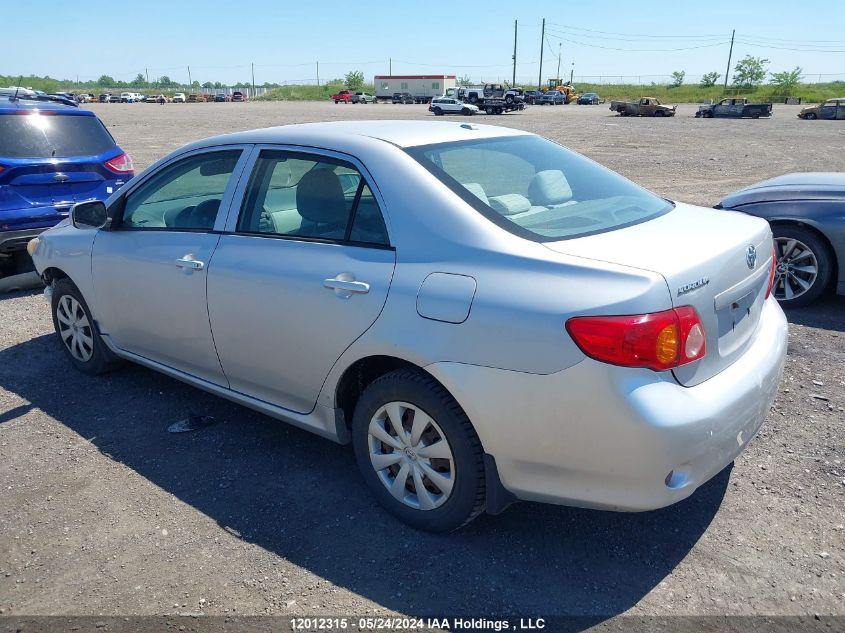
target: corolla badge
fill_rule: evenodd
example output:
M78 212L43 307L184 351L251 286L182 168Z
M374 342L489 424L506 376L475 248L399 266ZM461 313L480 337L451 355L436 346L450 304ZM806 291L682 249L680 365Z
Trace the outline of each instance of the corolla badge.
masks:
M753 269L756 264L757 255L755 247L753 245L749 245L746 250L746 262L749 269Z
M709 277L703 277L697 280L679 287L677 291L677 295L680 296L686 294L704 286L710 283Z

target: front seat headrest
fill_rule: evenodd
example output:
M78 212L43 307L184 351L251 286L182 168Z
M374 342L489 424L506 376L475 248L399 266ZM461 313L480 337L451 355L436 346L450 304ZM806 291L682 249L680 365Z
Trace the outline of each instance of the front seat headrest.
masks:
M302 217L313 222L340 226L345 225L348 218L347 204L339 178L334 172L328 169L313 169L305 174L300 180L297 187L296 196L297 210Z
M562 171L558 170L545 170L536 173L529 186L528 195L533 204L538 205L547 206L559 204L569 201L572 197L572 190Z

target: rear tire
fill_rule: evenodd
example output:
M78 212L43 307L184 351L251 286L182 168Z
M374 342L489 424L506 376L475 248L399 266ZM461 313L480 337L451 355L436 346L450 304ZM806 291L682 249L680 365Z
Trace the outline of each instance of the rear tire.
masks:
M53 324L63 350L76 369L85 374L94 375L100 374L113 370L121 364L121 360L108 349L97 331L90 309L76 286L66 277L53 282L51 305Z
M377 379L366 388L358 402L353 416L352 439L356 460L366 484L381 504L397 518L418 529L434 532L448 532L458 529L479 515L485 508L485 478L482 446L467 416L443 386L423 371L414 367L394 371Z
M776 298L784 308L802 307L810 304L819 298L828 287L833 271L833 258L828 247L818 235L812 231L796 225L777 225L772 228L778 260L778 266L772 291ZM789 299L787 293L794 295ZM815 273L810 273L813 268Z

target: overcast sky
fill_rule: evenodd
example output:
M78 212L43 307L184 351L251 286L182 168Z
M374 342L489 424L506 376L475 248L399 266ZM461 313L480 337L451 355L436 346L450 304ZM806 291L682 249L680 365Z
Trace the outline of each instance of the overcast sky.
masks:
M519 21L516 80L521 83L538 82L542 18L548 20L542 80L556 75L560 53L562 75L586 78L615 76L643 84L682 69L693 79L710 70L725 74L731 30L738 30L733 59L749 54L769 58L772 72L801 66L810 81L845 79L845 3L834 0L824 3L771 0L764 2L732 0L687 1L654 3L605 0L598 2L558 2L536 0L432 3L370 0L291 2L248 0L225 4L206 0L149 0L127 3L86 0L82 2L6 2L3 7L4 54L0 63L0 75L31 74L86 80L105 74L127 81L146 71L151 79L163 75L187 83L189 64L193 80L250 81L251 63L255 63L255 82L316 82L318 61L321 81L343 76L349 70L363 70L368 83L375 74L389 74L391 56L393 74L454 74L480 80L510 80L515 19Z

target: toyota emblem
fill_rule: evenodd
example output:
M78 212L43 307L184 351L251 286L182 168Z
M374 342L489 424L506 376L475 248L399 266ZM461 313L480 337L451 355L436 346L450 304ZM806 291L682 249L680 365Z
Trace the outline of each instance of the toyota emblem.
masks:
M753 245L749 245L746 250L746 262L749 269L753 269L756 264L756 260L757 256L755 247Z

